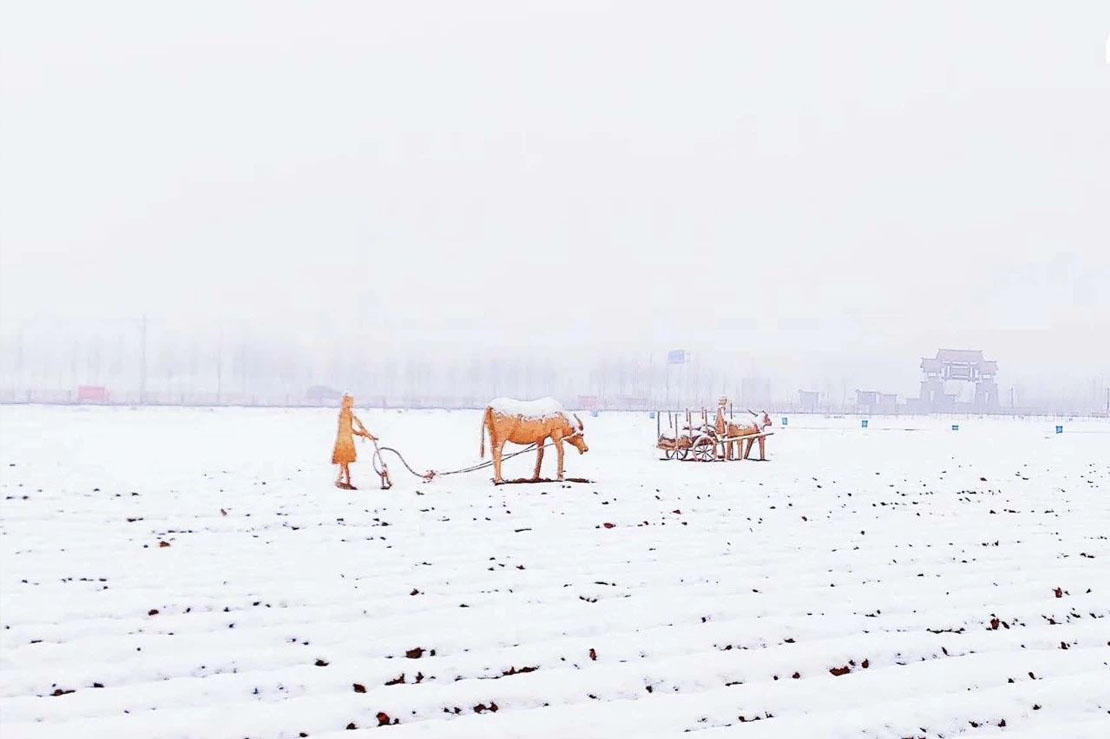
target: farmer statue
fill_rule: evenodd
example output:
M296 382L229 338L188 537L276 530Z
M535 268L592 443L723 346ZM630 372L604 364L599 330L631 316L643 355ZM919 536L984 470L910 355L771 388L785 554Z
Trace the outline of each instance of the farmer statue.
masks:
M358 489L351 484L350 464L358 459L353 436L358 435L373 441L378 440L365 427L353 412L354 398L348 394L344 394L338 420L337 436L332 457L332 463L340 465L340 471L336 481L336 486L341 489L352 490Z

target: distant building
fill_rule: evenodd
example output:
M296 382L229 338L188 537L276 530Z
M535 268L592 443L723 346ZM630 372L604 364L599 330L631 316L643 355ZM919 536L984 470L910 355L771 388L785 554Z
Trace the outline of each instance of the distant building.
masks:
M321 385L315 385L308 388L305 393L306 399L311 402L320 403L339 400L342 396L341 392L330 387Z
M803 412L815 412L819 404L819 392L815 391L799 390L799 409Z
M108 389L103 386L92 386L82 385L77 388L76 398L78 403L107 403L109 399Z
M648 410L650 404L647 398L643 397L627 396L617 396L607 403L607 407L619 410Z
M990 411L999 409L998 387L995 380L998 370L998 362L984 359L982 350L967 350L939 349L934 358L923 358L920 365L924 376L921 383L920 397L915 405L925 412L966 411Z
M867 413L896 413L898 409L897 406L897 394L885 393L879 391L867 390L856 390L856 400L857 410Z
M856 405L862 408L874 407L878 405L880 392L876 391L866 391L856 389Z

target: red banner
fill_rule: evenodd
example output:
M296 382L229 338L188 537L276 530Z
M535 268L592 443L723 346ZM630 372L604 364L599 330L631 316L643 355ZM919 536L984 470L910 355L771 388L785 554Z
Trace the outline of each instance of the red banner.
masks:
M104 403L108 401L108 391L106 387L102 386L90 386L84 385L77 388L77 402Z

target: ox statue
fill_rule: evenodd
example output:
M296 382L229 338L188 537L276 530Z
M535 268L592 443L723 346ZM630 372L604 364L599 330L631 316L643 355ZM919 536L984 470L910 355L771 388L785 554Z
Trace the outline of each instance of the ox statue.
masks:
M545 445L549 438L554 442L558 458L558 480L564 481L564 440L574 446L580 454L589 451L583 437L584 424L576 415L568 414L557 401L551 398L531 401L521 401L504 398L499 398L490 402L483 415L481 440L481 457L485 455L485 437L488 430L494 467L494 484L503 483L502 470L503 449L506 442L523 445L537 444L537 459L532 480L539 480Z
M726 420L722 408L718 408L716 427L718 434L733 437L759 434L772 425L769 415L764 410L757 414L749 409L748 412L754 417L751 423L743 424ZM748 459L754 442L758 441L760 453L760 461L765 461L765 435L757 438L741 439L726 443L726 459L734 459L734 445L738 445L735 449L735 458L740 459Z

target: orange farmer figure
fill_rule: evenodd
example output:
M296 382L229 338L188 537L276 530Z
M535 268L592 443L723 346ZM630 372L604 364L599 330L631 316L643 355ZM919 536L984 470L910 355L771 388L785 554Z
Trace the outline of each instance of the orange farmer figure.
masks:
M352 490L356 489L351 483L349 464L358 460L353 436L358 435L376 442L376 437L370 434L359 419L353 414L354 399L351 395L345 394L342 399L342 406L339 414L337 436L333 452L332 463L340 465L340 471L335 485L342 489Z

